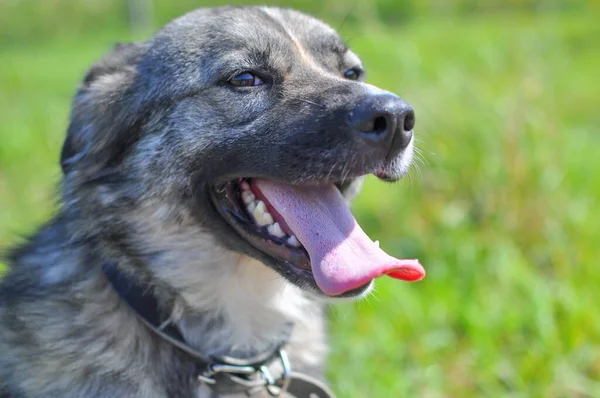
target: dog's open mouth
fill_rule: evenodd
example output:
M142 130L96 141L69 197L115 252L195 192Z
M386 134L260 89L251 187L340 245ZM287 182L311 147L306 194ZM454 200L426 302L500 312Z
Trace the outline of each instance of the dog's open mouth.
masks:
M310 185L291 185L263 179L240 178L214 187L211 193L212 199L219 213L243 238L258 250L278 260L288 263L301 273L312 277L322 292L331 296L341 295L367 285L375 278L385 275L407 281L421 280L425 274L423 267L414 259L404 260L393 258L380 249L378 243L372 241L362 230L352 215L341 193L334 184Z

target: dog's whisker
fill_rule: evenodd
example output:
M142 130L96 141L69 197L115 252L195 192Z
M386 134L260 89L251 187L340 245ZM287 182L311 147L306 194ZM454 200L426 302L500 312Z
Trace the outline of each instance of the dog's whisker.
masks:
M336 168L337 168L339 163L338 161L334 161L332 166L330 168L328 173L327 174L326 179L329 180L330 180L331 176Z
M417 154L417 152L414 156L414 160L415 160L414 164L417 165L421 164L426 166L428 163L427 159L420 154Z
M422 152L422 151L415 148L414 155L414 159L424 165L428 165L429 163L429 162Z
M415 164L415 169L416 169L421 181L423 180L423 176L420 166L417 164Z
M371 299L378 302L381 302L381 300L377 295L378 291L377 284L375 284L375 285L368 296Z
M321 104L319 104L315 102L305 99L300 99L300 101L313 105L319 107L323 109L325 109L325 106Z
M413 183L412 177L411 170L409 170L406 175L406 177L408 181L408 186L411 187L412 185L412 181Z

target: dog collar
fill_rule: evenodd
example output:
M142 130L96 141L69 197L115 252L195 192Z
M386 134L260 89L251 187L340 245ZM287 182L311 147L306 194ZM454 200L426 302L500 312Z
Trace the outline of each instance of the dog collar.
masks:
M286 392L297 398L334 398L333 394L323 383L309 376L292 371L287 355L284 349L291 335L293 324L289 324L285 335L285 339L275 344L264 352L242 358L231 356L211 356L197 350L188 345L177 327L169 318L162 317L158 301L149 286L136 283L119 270L114 264L106 263L102 267L105 275L122 300L127 303L141 321L154 333L179 349L192 358L196 364L197 378L217 394L245 393L249 398L266 390L272 397L285 396ZM270 373L268 365L280 361L282 373L277 379Z

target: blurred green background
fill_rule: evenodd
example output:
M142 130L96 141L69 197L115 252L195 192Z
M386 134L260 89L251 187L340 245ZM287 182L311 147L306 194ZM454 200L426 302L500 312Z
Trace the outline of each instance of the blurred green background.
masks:
M390 186L371 178L354 206L354 212L368 234L394 255L420 258L428 271L426 280L412 285L380 279L375 295L362 302L332 308L330 378L339 397L600 397L600 273L598 266L600 239L600 2L467 0L435 1L292 0L283 2L261 2L295 7L321 17L338 30L365 62L369 82L398 93L415 107L420 154L409 178ZM67 125L71 97L87 67L117 42L148 37L159 26L189 9L218 2L152 0L131 18L126 1L0 0L0 248L7 248L48 218L54 209L59 178L58 155Z

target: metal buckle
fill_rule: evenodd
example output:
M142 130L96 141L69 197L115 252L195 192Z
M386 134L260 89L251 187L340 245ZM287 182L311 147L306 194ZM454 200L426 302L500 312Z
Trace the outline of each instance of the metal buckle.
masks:
M199 380L209 384L216 384L216 379L212 377L217 374L224 373L230 375L251 375L256 373L256 369L251 366L240 366L224 364L211 364L213 365L208 365L207 370L203 373L197 376Z
M289 359L285 350L281 349L279 351L279 357L283 370L282 374L278 380L274 380L267 367L265 366L261 367L261 372L265 377L266 380L270 380L272 381L265 386L267 391L271 396L276 397L282 397L286 392L288 388L290 379L289 379L291 371L291 365Z
M198 380L207 384L211 384L212 385L216 383L216 381L214 378L210 378L202 374L198 374L200 375L197 375Z
M274 378L266 365L263 365L257 369L251 366L241 366L225 364L215 364L209 365L206 371L197 376L198 380L208 384L214 385L216 382L215 375L220 374L227 374L232 381L249 389L253 389L259 387L264 387L270 396L275 397L282 397L289 385L289 378L291 371L291 366L286 352L282 348L278 352L283 371L281 376L277 379ZM260 378L256 380L250 380L239 376L251 376L260 373Z

